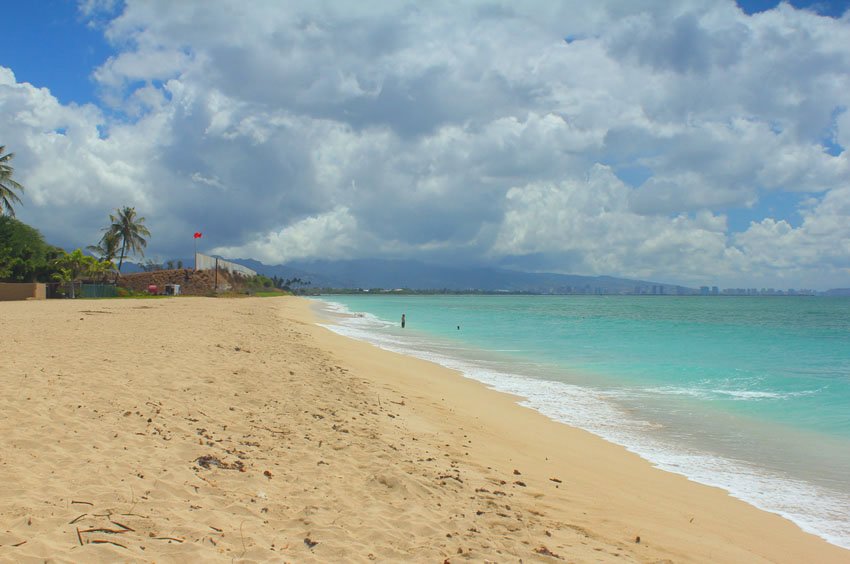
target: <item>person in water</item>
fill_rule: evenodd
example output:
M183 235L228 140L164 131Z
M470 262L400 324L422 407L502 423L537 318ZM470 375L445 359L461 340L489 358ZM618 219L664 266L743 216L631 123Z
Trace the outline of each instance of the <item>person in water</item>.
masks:
M405 328L406 321L405 314L402 314L401 319L401 327L404 328Z

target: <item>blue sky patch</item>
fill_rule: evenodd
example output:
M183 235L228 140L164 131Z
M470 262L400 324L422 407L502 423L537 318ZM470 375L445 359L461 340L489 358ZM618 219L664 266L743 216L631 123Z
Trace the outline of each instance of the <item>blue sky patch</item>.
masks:
M37 87L46 87L64 104L72 103L83 104L97 102L91 73L113 53L101 30L88 27L78 11L76 3L65 0L37 0L29 2L4 2L3 7L4 30L0 37L0 64L14 70L18 82L28 82Z
M824 16L834 17L837 18L842 16L850 6L846 0L790 0L790 4L796 8L809 10ZM780 2L777 0L738 0L738 4L745 13L752 14L767 11L776 7Z

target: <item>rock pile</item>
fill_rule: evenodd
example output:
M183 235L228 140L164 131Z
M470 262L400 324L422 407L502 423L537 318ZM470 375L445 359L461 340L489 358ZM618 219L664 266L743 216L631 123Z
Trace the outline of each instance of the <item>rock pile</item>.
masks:
M166 284L180 284L180 294L201 296L215 294L216 276L215 271L205 270L195 271L191 269L176 269L172 270L162 270L121 275L118 281L118 286L126 288L136 292L147 292L150 285L157 285L157 293L164 293ZM240 278L220 269L217 276L218 291L238 290L241 285Z

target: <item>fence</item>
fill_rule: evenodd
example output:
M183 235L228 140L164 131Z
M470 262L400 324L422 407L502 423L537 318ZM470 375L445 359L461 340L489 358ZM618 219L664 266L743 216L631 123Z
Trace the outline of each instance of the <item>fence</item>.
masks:
M76 298L112 298L117 296L117 287L113 284L98 284L82 283L78 281L74 283L74 294ZM46 297L50 299L65 298L70 297L70 288L68 284L55 282L46 284Z
M79 293L79 297L88 298L107 298L116 297L117 293L115 285L109 284L82 284Z
M244 266L222 259L206 255L199 253L195 253L195 270L215 270L213 269L223 270L248 277L256 276L257 272Z

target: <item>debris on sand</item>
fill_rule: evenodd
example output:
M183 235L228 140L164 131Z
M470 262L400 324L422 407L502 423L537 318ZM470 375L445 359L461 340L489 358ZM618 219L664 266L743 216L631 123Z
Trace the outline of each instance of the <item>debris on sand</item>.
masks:
M240 460L233 463L227 463L222 461L214 455L205 455L196 459L195 461L201 468L209 469L213 466L223 469L232 470L238 470L242 472L246 471L244 465Z

